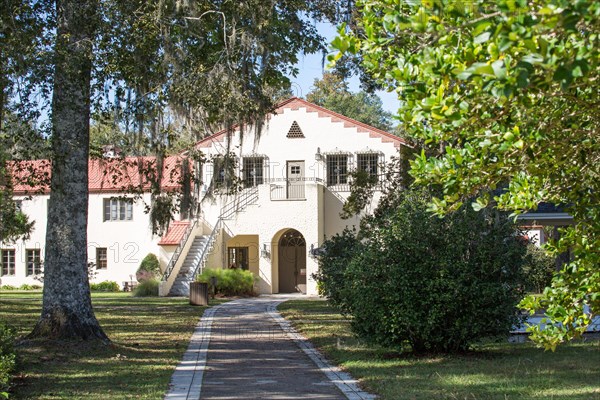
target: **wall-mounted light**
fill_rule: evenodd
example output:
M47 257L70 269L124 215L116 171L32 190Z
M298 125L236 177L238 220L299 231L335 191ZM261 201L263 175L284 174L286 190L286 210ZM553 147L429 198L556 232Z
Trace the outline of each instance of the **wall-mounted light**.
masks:
M309 250L309 257L316 259L318 256L323 254L324 252L324 248L320 247L315 247L314 243L313 245L312 243Z
M267 244L265 243L263 243L263 247L261 251L261 256L264 258L270 258L270 250Z
M321 155L320 146L319 148L318 146L317 151L315 155L315 160L317 161L321 161L323 158L322 153Z

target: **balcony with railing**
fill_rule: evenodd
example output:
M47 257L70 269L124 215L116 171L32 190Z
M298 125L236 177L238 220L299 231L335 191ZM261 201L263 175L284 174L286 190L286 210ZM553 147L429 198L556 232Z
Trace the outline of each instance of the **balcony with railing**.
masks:
M270 201L297 201L306 200L306 195L307 193L306 188L307 184L322 184L322 180L318 178L303 178L287 179L284 178L280 179L272 179L269 181L270 191Z

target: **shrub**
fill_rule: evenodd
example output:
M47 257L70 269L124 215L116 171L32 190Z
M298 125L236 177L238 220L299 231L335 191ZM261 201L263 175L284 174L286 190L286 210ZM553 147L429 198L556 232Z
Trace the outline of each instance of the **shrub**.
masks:
M143 281L134 289L133 294L134 297L153 297L158 296L159 292L159 281L155 279L150 279Z
M140 282L150 279L158 278L161 273L159 260L155 254L149 253L142 261L136 273L136 279Z
M198 282L210 282L211 277L217 277L216 293L226 296L249 296L254 295L254 290L255 276L249 271L238 269L209 269L205 269L196 279Z
M526 245L515 235L516 229L506 216L487 209L476 212L468 205L443 218L431 215L427 208L431 197L426 191L407 191L393 193L381 203L386 206L377 209L375 215L361 221L360 251L341 248L331 251L337 243L353 243L338 237L325 242L327 256L321 258L323 271L336 267L342 269L342 278L331 272L320 275L325 288L332 286L335 281L341 282L342 289L334 292L334 300L342 307L342 311L352 316L352 326L357 334L368 341L388 346L401 346L408 343L415 352L456 352L465 350L481 339L507 335L511 327L518 323L521 318L516 306L522 296L521 265ZM346 251L350 251L353 255L346 268ZM336 293L342 296L341 301L335 298Z
M28 284L23 284L17 289L21 290L25 290L25 291L29 290L33 290L34 289L33 286L32 286Z
M109 292L118 292L120 291L120 287L118 283L114 281L102 281L104 282L96 283L91 283L90 286L90 290L92 291Z
M554 258L550 256L542 249L533 244L529 244L527 248L527 253L525 257L525 262L523 266L523 272L525 276L526 284L526 290L532 292L541 293L544 289L546 287L550 286L554 272L556 271L556 266Z
M349 298L346 285L348 281L345 277L347 267L360 250L360 243L356 237L356 232L345 229L342 233L332 237L323 246L324 251L319 258L320 264L319 272L311 276L316 280L320 296L325 296L333 306L338 308L342 311L348 309L348 305L345 300Z
M12 285L2 285L1 287L0 285L0 290L5 290L9 291L13 290L17 290L17 287L16 287Z
M0 321L0 398L3 394L6 396L11 374L15 367L16 357L14 349L15 334L15 330L4 323L5 322Z

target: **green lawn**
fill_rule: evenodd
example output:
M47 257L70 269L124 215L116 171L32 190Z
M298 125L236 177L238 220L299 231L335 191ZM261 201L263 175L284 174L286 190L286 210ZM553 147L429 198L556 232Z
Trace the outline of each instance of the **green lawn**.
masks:
M416 356L383 348L376 348L360 342L351 334L348 321L321 300L300 300L285 302L279 306L280 312L287 318L332 361L351 373L368 390L390 400L415 399L451 399L455 400L496 399L508 400L517 399L586 400L600 399L600 340L590 340L561 347L555 353L545 352L528 343L515 344L503 343L481 345L471 353L455 356Z
M133 298L130 293L93 293L92 297L96 315L112 342L109 346L79 342L49 343L40 341L26 342L18 346L19 368L10 399L162 399L168 387L168 383L176 365L180 361L195 327L205 308L190 306L185 298ZM22 292L0 291L0 319L9 321L23 336L30 331L38 316L41 308L41 292Z

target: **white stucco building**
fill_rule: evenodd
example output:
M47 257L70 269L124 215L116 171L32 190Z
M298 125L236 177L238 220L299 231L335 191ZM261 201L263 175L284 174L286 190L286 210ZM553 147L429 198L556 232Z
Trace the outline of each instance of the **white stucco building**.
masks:
M98 268L96 281L113 280L123 284L133 278L141 260L147 253L154 253L159 257L165 276L161 285L161 294L186 294L188 281L203 268L227 268L233 266L249 270L257 276L258 293L317 292L316 283L310 276L319 268L310 250L320 246L325 238L358 223L357 219L341 220L342 205L349 194L348 172L358 169L379 177L383 165L399 154L398 149L405 144L400 138L297 98L292 98L280 104L273 114L267 116L260 131L246 126L241 136L238 129L232 133L220 132L196 144L209 161L194 167L204 183L195 190L199 205L196 217L173 222L167 234L161 237L152 237L148 215L144 213L144 203L149 204L149 194L142 195L144 201L127 200L102 172L102 165L90 166L90 195L88 227L88 255ZM1 284L19 285L23 283L33 283L37 260L43 260L43 251L48 193L38 194L27 200L17 189L15 198L21 201L22 210L37 222L29 241L0 245L2 256ZM172 157L165 164L167 169L177 170L179 157ZM163 181L163 188L171 189L177 184ZM126 173L135 181L135 170ZM376 193L372 206L379 199Z

